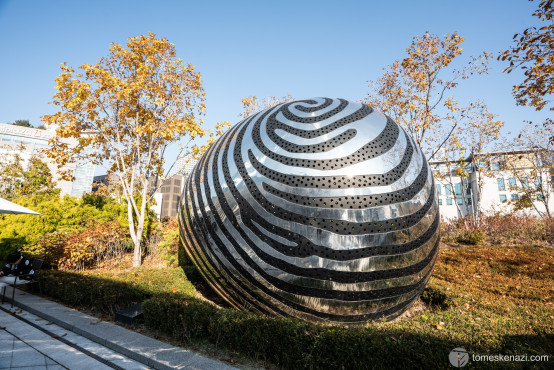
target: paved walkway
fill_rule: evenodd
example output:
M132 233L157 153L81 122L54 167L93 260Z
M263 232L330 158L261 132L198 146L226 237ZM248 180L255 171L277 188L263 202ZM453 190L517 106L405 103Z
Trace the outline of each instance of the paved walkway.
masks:
M119 368L130 369L148 369L149 367L111 350L39 317L17 308L9 310L9 304L0 305L0 358L0 369L74 369L78 368L95 369L106 369Z
M106 369L232 369L228 365L207 358L104 321L31 294L16 290L14 308L8 303L0 305L0 369L85 369L89 370ZM11 291L9 287L6 291L6 297L11 297Z

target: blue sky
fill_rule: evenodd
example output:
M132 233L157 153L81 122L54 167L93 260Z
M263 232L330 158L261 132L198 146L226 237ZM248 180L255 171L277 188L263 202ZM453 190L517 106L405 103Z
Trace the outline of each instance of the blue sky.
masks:
M261 97L291 95L297 99L318 96L340 97L351 100L362 100L369 91L366 81L379 78L383 68L397 59L402 59L413 37L428 32L442 35L456 31L466 39L460 63L483 51L497 53L511 45L513 35L538 22L531 15L538 3L523 0L407 1L223 1L48 1L0 0L0 122L5 123L28 118L34 126L41 124L40 116L54 112L54 106L48 104L54 93L54 80L63 61L75 67L85 63L91 64L107 54L110 42L125 43L127 38L153 32L175 44L178 57L193 64L202 75L207 98L206 128L211 128L219 121L238 122L242 106L240 99L250 95ZM460 104L466 104L471 100L482 99L497 116L506 123L506 131L518 132L525 120L541 121L548 117L548 111L536 112L530 108L516 106L510 91L513 85L522 80L522 73L500 73L506 64L493 60L490 74L463 81L453 94Z

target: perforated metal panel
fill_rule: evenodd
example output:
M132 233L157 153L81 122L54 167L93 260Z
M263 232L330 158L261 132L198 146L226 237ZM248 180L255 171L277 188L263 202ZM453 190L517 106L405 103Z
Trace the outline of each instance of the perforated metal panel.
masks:
M278 316L292 316L315 322L363 323L369 320L393 318L405 311L425 287L436 259L439 242L439 214L431 170L424 156L411 137L391 119L368 106L340 99L317 98L282 104L258 113L238 123L214 144L198 163L187 181L181 201L180 225L186 251L215 291L235 307Z

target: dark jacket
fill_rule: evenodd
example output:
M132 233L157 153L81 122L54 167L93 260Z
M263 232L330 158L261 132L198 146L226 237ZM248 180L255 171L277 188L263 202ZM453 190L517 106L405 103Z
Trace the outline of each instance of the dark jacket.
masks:
M2 269L4 276L13 275L17 276L22 275L29 274L33 274L34 272L32 268L32 265L30 260L23 256L21 262L18 264L6 264Z

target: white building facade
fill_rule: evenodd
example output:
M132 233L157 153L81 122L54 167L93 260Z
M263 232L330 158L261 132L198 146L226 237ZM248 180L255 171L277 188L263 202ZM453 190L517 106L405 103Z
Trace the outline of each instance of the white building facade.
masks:
M176 173L183 176L188 177L194 168L194 167L198 162L198 160L190 158L191 157L180 155L177 159L175 166L176 166Z
M535 178L532 174L533 169L523 164L519 167L515 175L513 169L508 169L505 162L509 160L515 161L516 152L505 152L491 154L491 160L486 163L486 176L476 170L471 162L458 161L451 163L444 161L434 161L430 162L435 179L436 192L441 216L444 220L452 220L459 217L473 214L474 207L479 207L482 214L492 214L498 212L511 212L515 209L513 204L523 195L521 189L528 186L537 187L530 179ZM545 213L546 209L545 201L533 201L533 206L522 211L532 215L539 216L538 212ZM545 188L550 192L548 203L550 210L554 209L554 196L551 185ZM554 184L554 176L544 175L538 182ZM467 176L459 176L456 170L460 166L464 166ZM481 182L477 176L483 176ZM482 185L479 193L479 181Z
M46 164L51 172L57 188L61 189L61 194L66 196L66 194L79 197L86 193L91 191L94 176L95 166L90 162L81 160L67 168L72 170L75 178L73 182L60 180L57 170L57 166L53 161L42 154L42 149L48 148L48 140L56 134L53 130L24 127L8 124L0 123L0 156L7 158L19 154L24 166L28 164L29 159L33 156L36 156ZM71 145L71 141L67 142Z

